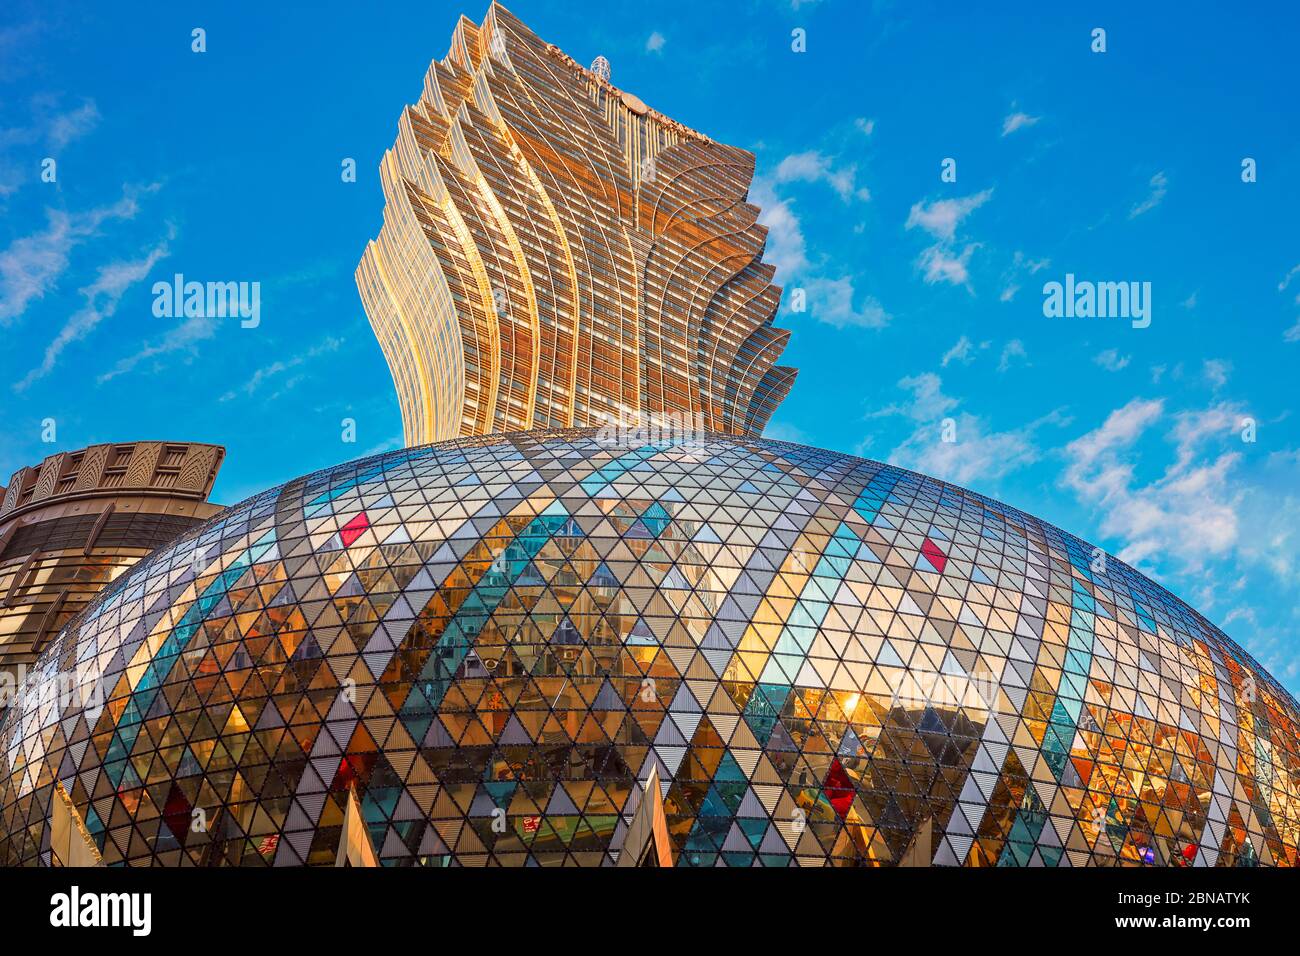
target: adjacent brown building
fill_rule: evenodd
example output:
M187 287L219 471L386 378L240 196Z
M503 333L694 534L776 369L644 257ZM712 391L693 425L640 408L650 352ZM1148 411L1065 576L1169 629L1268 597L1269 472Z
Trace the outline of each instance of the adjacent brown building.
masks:
M0 681L4 707L17 679L64 624L94 599L104 587L153 550L222 510L206 501L225 453L221 446L193 443L147 441L95 445L49 456L39 464L19 469L0 493Z

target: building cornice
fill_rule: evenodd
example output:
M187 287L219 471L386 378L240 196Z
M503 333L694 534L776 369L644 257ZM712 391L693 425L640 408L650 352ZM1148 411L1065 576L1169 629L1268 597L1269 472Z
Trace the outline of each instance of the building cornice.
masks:
M38 465L24 467L15 472L0 500L0 525L37 510L72 502L108 497L151 497L199 502L207 501L226 450L221 446L190 442L136 441L92 445L78 450L59 452L46 458Z

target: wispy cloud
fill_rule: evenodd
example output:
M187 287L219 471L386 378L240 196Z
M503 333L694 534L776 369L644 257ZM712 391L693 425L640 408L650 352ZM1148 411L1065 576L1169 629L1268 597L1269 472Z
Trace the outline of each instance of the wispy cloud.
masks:
M666 40L663 34L656 29L648 37L645 44L645 51L648 53L659 53L663 50Z
M113 315L127 290L147 277L154 265L168 254L166 240L158 244L141 258L115 261L101 267L94 281L78 290L85 300L84 306L70 317L46 348L41 363L14 386L20 392L52 371L60 356L68 346L86 337L105 319Z
M1130 355L1121 355L1116 348L1110 348L1099 353L1093 358L1094 363L1109 372L1117 372L1128 366L1132 360Z
M837 166L834 158L816 150L812 150L786 156L776 167L774 178L777 183L802 182L812 183L826 182L845 203L854 198L867 201L870 197L869 189L856 186L857 166L852 164Z
M1168 181L1165 172L1161 171L1154 174L1149 181L1150 192L1146 198L1132 207L1127 218L1131 220L1153 209L1159 205L1167 193Z
M207 316L195 316L171 328L162 336L145 344L139 351L118 361L111 370L98 376L97 383L102 384L133 370L142 363L161 356L177 352L194 353L198 343L212 338L215 334L219 319Z
M1213 389L1217 390L1226 386L1233 367L1231 362L1223 359L1208 359L1203 362L1202 373Z
M897 384L899 388L911 393L911 397L905 402L892 404L872 413L869 417L876 418L901 415L916 421L934 421L959 404L957 400L942 393L942 377L932 372L925 372L900 379Z
M1300 275L1300 263L1289 270L1289 271L1280 282L1278 286L1278 292L1285 291L1288 287L1293 279Z
M764 259L776 267L778 280L786 284L798 281L805 294L808 312L815 320L840 328L881 328L890 321L891 316L876 298L859 290L847 270L837 270L826 255L813 262L809 260L804 232L793 198L786 196L780 188L795 183L828 183L846 201L855 196L866 198L866 190L854 186L855 167L836 169L830 157L816 150L786 156L770 174L755 177L750 192L751 201L760 207L759 222L768 229Z
M955 248L956 232L964 220L991 197L993 191L989 189L966 197L914 203L904 226L908 230L919 228L938 241L920 252L917 263L927 284L943 282L954 285L966 285L969 289L969 264L972 254L980 247L980 243L965 243L960 250Z
M902 415L918 423L916 429L888 456L891 463L963 485L998 479L1013 471L1038 461L1042 455L1036 440L1036 433L1047 424L1062 424L1064 420L1059 412L1053 412L1017 429L1001 431L991 428L977 416L959 409L960 401L943 393L941 379L932 372L900 379L898 386L912 394L907 402L892 406L873 416Z
M0 129L0 197L11 195L34 176L36 165L31 154L40 145L51 153L57 154L73 141L91 133L101 117L94 101L87 98L80 106L67 111L59 111L49 97L38 97L33 100L31 120L26 124Z
M956 343L944 353L941 359L940 367L945 368L955 361L968 365L974 359L975 351L974 343L966 335L962 335Z
M950 241L954 239L957 229L968 216L991 198L992 188L972 195L955 199L944 199L931 202L919 201L911 207L905 228L911 229L917 226L937 239L944 241Z
M852 279L848 277L832 278L817 276L805 283L808 312L814 319L837 328L853 327L880 328L889 323L891 317L874 297L856 294Z
M386 439L379 443L368 448L357 457L364 458L401 448L403 447L403 437L399 434Z
M1065 447L1066 466L1060 484L1099 513L1101 534L1115 540L1119 557L1151 574L1171 574L1200 612L1209 614L1222 605L1221 622L1277 675L1294 677L1297 673L1293 642L1294 624L1264 621L1257 611L1294 608L1300 581L1300 496L1300 451L1288 448L1263 458L1236 450L1247 411L1231 402L1170 414L1165 399L1135 399L1113 411L1102 425ZM1268 605L1242 603L1246 587L1270 597ZM1261 581L1261 573L1269 573L1274 581Z
M286 359L278 360L255 370L251 377L240 388L230 390L221 396L220 402L228 402L242 395L250 396L257 392L264 385L286 372L296 368L308 361L338 350L344 341L340 337L326 336L322 341L304 352L301 352Z
M1003 274L1002 278L1003 288L1000 294L1000 301L1007 302L1012 300L1020 289L1020 282L1029 277L1050 266L1051 262L1049 258L1031 259L1021 251L1017 250L1014 254L1012 263Z
M1135 446L1156 424L1166 420L1163 399L1134 399L1111 413L1102 425L1065 446L1067 465L1060 481L1083 502L1101 511L1100 532L1125 542L1118 557L1134 566L1150 559L1172 557L1187 570L1201 568L1210 558L1227 553L1238 539L1237 503L1240 493L1229 480L1242 455L1230 450L1199 461L1201 447L1214 437L1227 438L1241 418L1241 409L1225 404L1200 411L1176 414L1168 437L1175 442L1176 454L1159 478L1143 484L1135 478Z
M87 100L79 107L69 112L58 114L50 120L47 134L50 143L56 150L64 148L73 141L86 135L96 127L100 118L99 112L93 100Z
M1002 350L997 371L1002 372L1008 371L1018 362L1027 362L1027 352L1021 340L1014 339L1007 342Z
M1041 117L1033 116L1021 111L1014 111L1004 118L1001 135L1005 137L1021 129L1031 127L1039 122Z
M22 316L33 301L43 298L57 283L68 267L70 254L75 247L96 234L102 224L110 220L130 220L137 215L139 208L137 197L141 190L128 189L116 203L77 213L47 208L47 225L43 230L14 240L0 255L0 326L9 325ZM144 191L152 191L155 187L147 187Z
M1283 332L1283 340L1288 343L1300 342L1300 316L1295 323ZM1290 270L1278 285L1278 292L1286 291L1295 277L1300 276L1300 263ZM1300 305L1300 293L1297 293L1295 301Z
M940 243L923 250L917 262L924 274L924 280L928 285L943 282L954 285L969 285L969 262L973 253L981 244L968 242L960 252L955 252Z
M758 221L768 229L764 259L776 267L778 280L785 282L804 271L808 265L805 239L800 218L795 211L793 200L779 196L772 181L764 177L755 177L750 192L751 199L761 210Z

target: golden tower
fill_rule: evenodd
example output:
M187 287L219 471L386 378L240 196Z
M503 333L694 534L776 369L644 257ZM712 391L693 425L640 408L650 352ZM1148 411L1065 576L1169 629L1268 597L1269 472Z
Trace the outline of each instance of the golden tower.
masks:
M481 27L462 17L445 59L431 63L420 101L402 111L396 142L380 163L386 210L379 236L368 244L356 273L361 298L393 374L408 446L466 435L540 428L664 422L732 434L759 434L793 383L796 370L775 365L790 333L772 326L781 292L762 257L767 231L746 198L755 163L752 153L718 143L650 109L636 96L611 86L603 57L589 71L537 36L500 5L492 4Z

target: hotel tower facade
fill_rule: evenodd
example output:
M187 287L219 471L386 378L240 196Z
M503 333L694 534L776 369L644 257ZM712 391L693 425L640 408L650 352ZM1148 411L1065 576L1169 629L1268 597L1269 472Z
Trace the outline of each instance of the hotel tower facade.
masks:
M408 445L497 432L635 422L666 422L733 435L758 435L793 382L796 370L776 365L789 334L771 325L781 294L762 258L766 232L746 198L756 159L752 154L714 141L650 109L636 96L611 86L607 62L586 70L496 4L480 26L462 17L445 58L432 62L419 101L402 111L396 141L380 165L386 210L378 238L368 244L356 274L360 295L393 374Z

